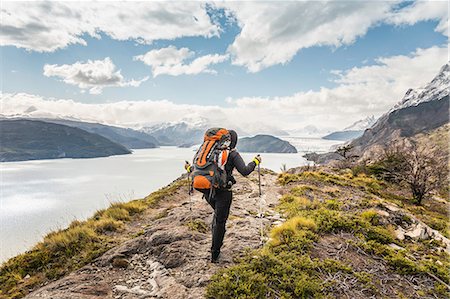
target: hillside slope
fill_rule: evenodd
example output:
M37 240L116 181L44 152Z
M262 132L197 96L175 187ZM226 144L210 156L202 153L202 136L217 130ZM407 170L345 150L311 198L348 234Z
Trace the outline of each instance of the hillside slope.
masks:
M87 132L78 128L57 124L31 120L6 120L0 120L0 161L18 161L40 159L71 158L81 158L104 157L114 155L128 154L131 152L122 145L115 143L106 138L99 135Z
M414 106L410 106L393 111L388 114L381 117L373 127L365 132L361 137L354 140L350 143L354 146L354 151L360 153L370 150L376 150L376 147L386 146L390 142L398 138L411 137L417 134L429 132L446 124L449 122L449 97L448 95L440 99L424 102ZM371 153L366 154L371 156Z
M25 298L76 298L80 299L123 298L288 298L315 297L352 298L382 297L397 298L446 298L450 279L448 253L450 242L443 234L448 234L448 227L435 224L445 220L449 202L428 199L421 210L415 209L396 187L366 176L354 176L347 171L337 172L323 167L312 171L300 168L281 175L263 170L263 207L264 247L260 247L258 208L257 177L255 173L247 178L239 177L229 220L220 264L210 264L209 259L211 209L198 193L192 198L192 216L184 181L180 180L168 187L142 200L114 206L90 219L88 223L74 223L69 230L52 235L52 246L57 246L58 234L73 235L70 231L88 227L105 227L101 224L108 219L122 222L122 229L99 231L97 238L108 238L114 244L110 250L91 257L94 261L65 277L40 287L35 278L52 273L47 266L33 274L32 270L41 249L11 260L0 271L0 281L4 286L14 278L19 286L37 289ZM61 265L69 265L81 260L86 262L92 253L81 251L67 256ZM28 261L27 267L19 267L22 272L15 272L19 262ZM125 220L117 210L127 210L130 216ZM58 261L54 261L53 268L58 268Z
M248 137L240 138L237 147L240 152L273 153L297 153L296 148L288 142L280 139L276 137L269 135L257 135L253 137Z

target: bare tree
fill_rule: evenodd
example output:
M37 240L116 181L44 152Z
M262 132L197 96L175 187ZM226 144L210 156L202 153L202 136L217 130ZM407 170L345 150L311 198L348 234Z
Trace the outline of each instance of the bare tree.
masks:
M413 198L417 204L421 204L422 200L431 192L440 188L447 180L448 168L447 155L441 150L435 147L431 147L419 146L416 142L409 140L405 140L401 143L398 143L394 145L390 145L385 151L383 158L379 163L382 168L380 172L385 180L398 183L404 183L409 186Z
M345 159L349 159L351 156L349 155L352 149L353 149L353 145L347 144L349 145L344 145L337 148L335 152L340 155Z
M343 159L336 162L336 167L340 169L352 168L355 164L356 161L359 156L352 154L352 149L353 151L354 146L350 144L349 144L338 147L335 151L335 153L336 153L343 157Z

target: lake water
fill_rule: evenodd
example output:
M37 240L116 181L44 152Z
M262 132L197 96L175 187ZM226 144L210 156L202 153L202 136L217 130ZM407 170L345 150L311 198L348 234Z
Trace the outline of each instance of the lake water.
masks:
M0 262L28 249L41 240L44 235L53 230L66 227L74 219L85 219L93 215L95 211L106 207L115 201L126 201L137 198L141 198L171 182L183 173L184 161L193 159L194 151L190 148L163 147L155 149L134 150L134 154L102 158L42 160L21 162L0 163ZM289 141L301 152L297 154L263 154L263 167L278 171L283 163L289 168L307 164L302 154L313 149L322 152L337 143L319 139L290 137ZM242 153L244 160L248 162L256 155L251 153Z

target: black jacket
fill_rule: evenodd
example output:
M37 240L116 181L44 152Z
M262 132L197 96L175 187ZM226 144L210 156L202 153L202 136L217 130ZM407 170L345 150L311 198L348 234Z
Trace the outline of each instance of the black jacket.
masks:
M234 149L229 152L229 156L226 164L225 165L225 170L227 174L228 180L232 182L232 184L236 183L236 182L233 176L233 170L236 168L239 173L244 176L246 176L250 174L255 168L256 167L256 163L252 161L246 165L244 161L238 152Z

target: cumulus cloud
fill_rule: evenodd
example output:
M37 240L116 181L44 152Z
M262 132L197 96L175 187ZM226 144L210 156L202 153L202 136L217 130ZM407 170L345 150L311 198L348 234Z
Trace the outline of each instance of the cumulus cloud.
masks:
M438 20L439 22L435 30L449 37L449 26L448 22L449 10L449 6L448 1L444 0L428 0L422 1L417 1L408 6L396 11L391 12L387 17L387 22L392 24L399 25L413 25L421 21Z
M325 127L343 128L360 119L373 114L379 116L387 111L402 98L408 89L421 87L431 80L438 72L441 66L448 62L448 55L447 48L434 47L426 49L419 49L409 55L401 55L389 57L381 57L372 65L340 71L333 71L337 85L333 88L322 88L317 91L300 92L291 96L266 98L250 97L227 100L237 107L242 115L246 113L255 114L269 122L283 124L287 127L312 124Z
M228 2L213 2L209 4L195 1L181 2L128 2L2 2L1 18L0 45L10 45L35 51L50 52L75 44L86 45L85 34L99 39L103 33L116 40L132 40L142 43L151 43L159 39L172 40L182 37L195 36L206 37L219 36L223 29L214 14L215 9L225 9L225 15L242 29L228 48L233 64L245 67L251 72L257 72L265 68L278 64L286 64L302 49L317 46L339 47L353 43L356 39L366 34L369 29L383 23L398 25L412 25L423 20L439 20L436 30L448 36L448 1L442 0L418 1L399 6L400 0L392 1L295 1L273 2L266 1ZM155 69L175 74L184 73L189 69L198 69L222 59L222 55L207 55L196 62L199 66L186 66L174 68L170 65L156 65Z
M65 83L77 86L81 89L84 90L88 89L90 94L100 94L104 87L108 87L115 86L120 87L131 86L136 87L150 78L146 77L140 80L132 80L126 81L121 74L121 70L116 70L116 67L109 57L108 57L103 60L89 60L86 62L77 62L73 64L55 65L46 64L44 67L44 75L48 77L54 76L62 79Z
M265 68L278 64L286 64L302 49L318 46L338 47L351 44L358 38L365 35L370 28L385 23L399 25L412 25L420 21L429 20L439 20L436 30L448 36L448 12L447 1L418 1L406 6L401 7L397 5L402 1L287 1L285 2L219 2L215 6L224 8L229 12L230 18L234 19L242 29L228 49L232 57L233 64L246 67L250 72L257 72Z
M134 57L135 60L139 60L150 66L152 69L153 77L164 74L175 76L185 74L190 75L202 73L207 73L216 74L215 70L209 68L210 65L223 62L228 59L228 55L210 54L195 58L195 59L188 63L187 61L195 56L195 53L187 48L182 48L178 49L173 46L168 46L170 47L152 50L143 55L141 55Z
M299 50L314 46L329 46L336 47L352 43L359 37L365 34L369 28L381 21L391 9L395 2L391 1L299 1L291 1L287 2L225 2L217 5L230 11L242 29L228 50L232 55L234 64L244 66L251 72L257 72L263 69L276 64L284 64L290 61Z
M379 116L387 111L398 102L409 88L418 88L430 81L448 60L447 48L434 47L426 49L419 49L410 54L379 58L375 64L346 70L333 70L336 87L296 93L290 96L276 97L247 97L228 100L227 106L182 105L169 101L122 101L104 104L87 104L69 100L46 99L41 97L25 94L3 94L1 103L4 115L29 114L36 117L68 117L119 125L141 125L169 121L179 121L183 116L188 115L193 118L214 116L217 125L234 126L243 128L250 133L260 133L265 130L261 124L262 119L266 128L289 130L294 130L310 125L314 125L321 129L341 129L360 119L372 114Z
M204 3L198 2L183 2L182 4L174 2L56 2L50 1L28 2L13 2L3 1L0 14L2 21L2 29L0 33L0 45L10 45L35 51L44 52L51 52L73 44L87 45L83 35L89 35L99 39L101 32L116 40L135 40L142 43L150 43L155 40L162 39L174 39L186 36L200 36L205 37L218 36L220 32L220 26L211 20Z

